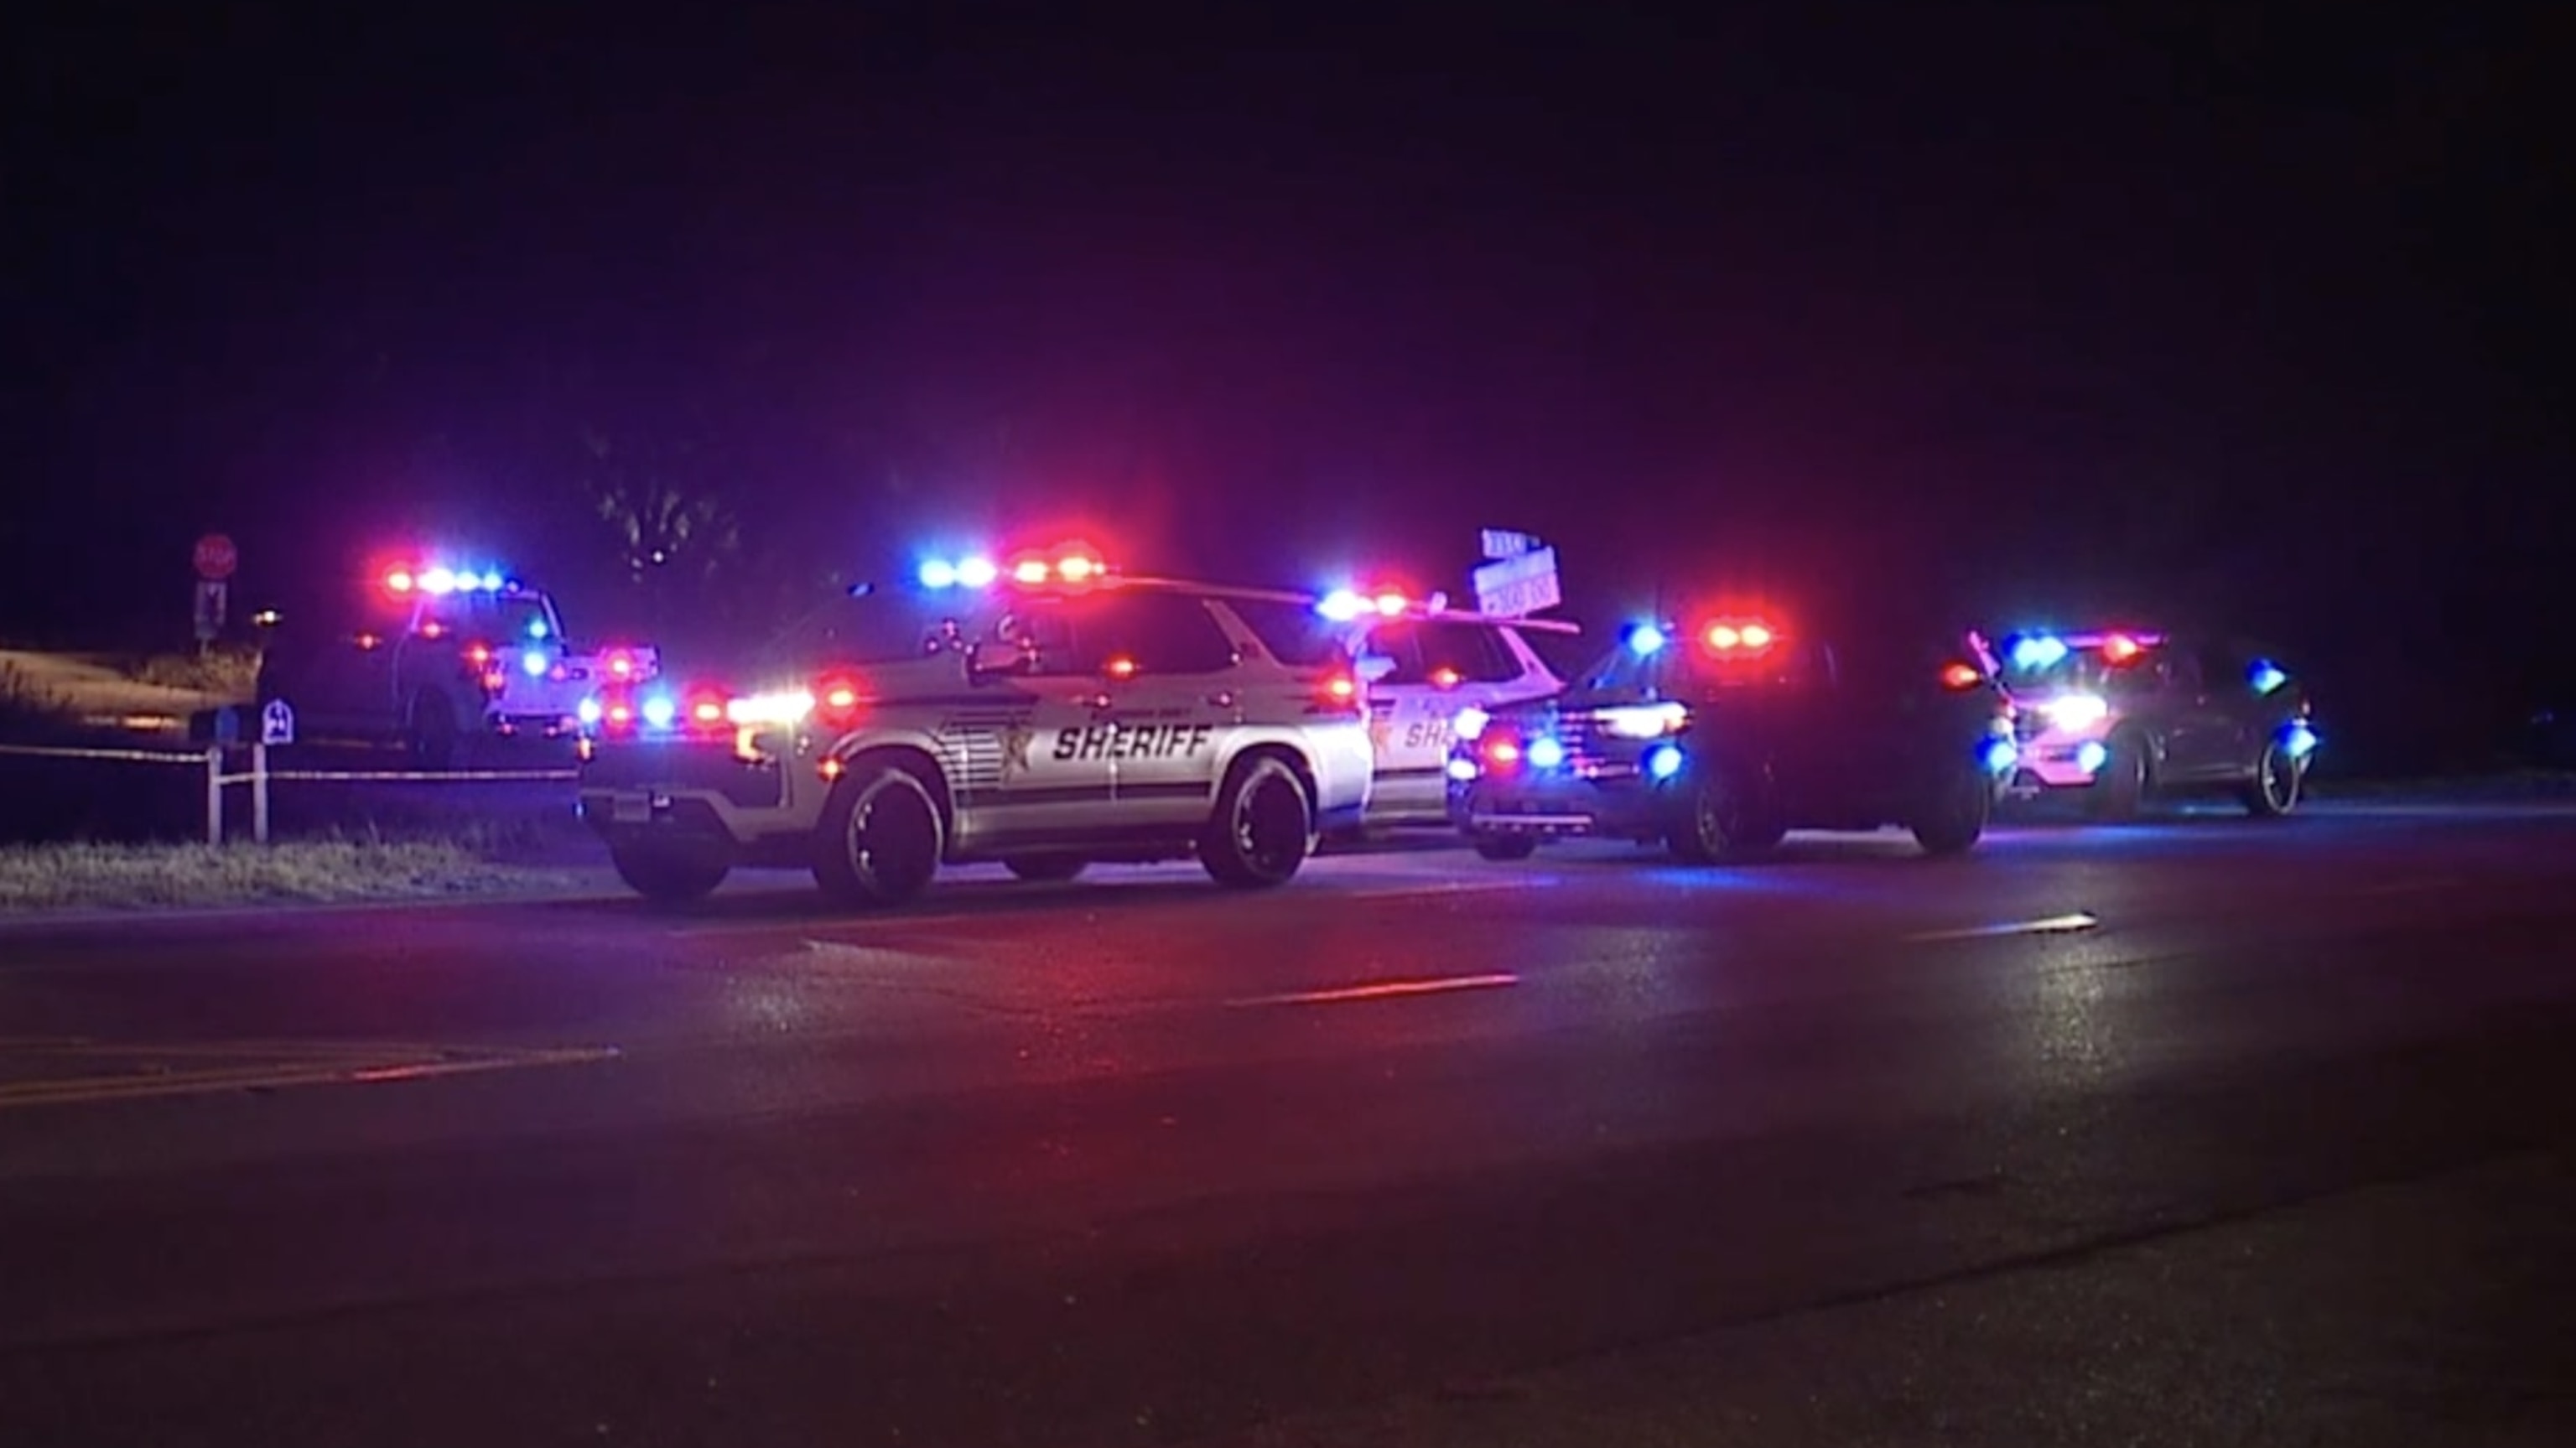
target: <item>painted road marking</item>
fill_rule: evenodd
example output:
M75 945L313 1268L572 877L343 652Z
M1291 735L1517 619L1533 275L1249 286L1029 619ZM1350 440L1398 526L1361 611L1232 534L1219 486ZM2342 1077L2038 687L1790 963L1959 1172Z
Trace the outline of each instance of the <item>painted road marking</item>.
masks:
M1267 1006L1346 1003L1410 997L1466 990L1504 987L1519 984L1520 977L1510 973L1493 973L1470 976L1401 980L1242 999L1228 1002L1228 1007L1241 1008Z
M603 1061L620 1055L615 1047L501 1048L414 1046L380 1042L262 1042L142 1044L66 1038L11 1045L0 1065L23 1064L30 1058L57 1062L106 1061L113 1066L0 1083L0 1110L291 1087L378 1084ZM235 1062L164 1070L162 1061Z
M1555 883L1547 877L1532 876L1499 880L1442 882L1336 892L1338 898L1364 900L1477 893L1530 888Z
M2005 937L2029 934L2073 933L2095 929L2100 923L2097 917L2087 912L2074 912L2034 920L1913 934L1906 937L1909 941L1926 942Z

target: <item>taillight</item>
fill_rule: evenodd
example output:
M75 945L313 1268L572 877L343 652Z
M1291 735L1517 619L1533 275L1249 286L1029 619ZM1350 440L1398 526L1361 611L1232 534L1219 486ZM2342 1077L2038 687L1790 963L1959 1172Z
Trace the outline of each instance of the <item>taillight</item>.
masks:
M712 686L701 686L689 692L685 718L693 730L721 730L728 726L728 711L730 699L725 690Z
M857 722L866 700L865 692L859 680L847 674L831 673L818 680L813 689L815 717L828 728L847 729Z
M1361 689L1355 676L1346 672L1336 671L1326 675L1317 685L1318 706L1326 712L1356 714L1362 712Z
M1962 692L1975 689L1985 682L1985 674L1974 666L1964 662L1954 661L1944 666L1940 674L1940 682L1949 690Z

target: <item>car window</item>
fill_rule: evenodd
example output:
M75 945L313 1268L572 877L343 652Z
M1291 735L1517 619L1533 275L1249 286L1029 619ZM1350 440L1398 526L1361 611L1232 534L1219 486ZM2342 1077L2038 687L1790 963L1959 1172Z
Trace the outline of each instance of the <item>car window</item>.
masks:
M1236 661L1234 647L1202 601L1181 594L1115 593L1068 600L1037 602L1012 616L1013 637L1027 640L1036 654L1031 673L1054 676L1133 672L1140 676L1205 674L1229 669Z
M1343 639L1348 626L1323 618L1310 606L1285 600L1229 597L1225 605L1236 614L1275 658L1290 667L1307 668L1348 661L1349 651Z
M1367 651L1388 658L1393 666L1383 681L1392 684L1506 683L1520 675L1519 663L1493 629L1472 624L1398 620L1371 630Z

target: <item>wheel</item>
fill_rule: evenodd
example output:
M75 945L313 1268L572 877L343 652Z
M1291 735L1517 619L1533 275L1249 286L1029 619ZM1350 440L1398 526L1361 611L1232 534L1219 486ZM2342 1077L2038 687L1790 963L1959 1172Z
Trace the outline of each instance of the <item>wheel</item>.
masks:
M2302 798L2306 762L2290 757L2278 741L2269 742L2256 763L2254 778L2240 788L2240 797L2249 814L2257 818L2280 818L2293 812Z
M834 787L817 834L813 874L826 896L841 904L864 907L895 905L919 896L935 876L944 852L944 823L929 787L917 773L887 759L871 763L862 759Z
M1981 768L1962 764L1953 776L1939 784L1921 816L1910 822L1910 831L1928 855L1941 856L1961 854L1975 847L1990 819L1994 801L1991 779Z
M637 844L611 848L612 862L620 878L639 895L656 904L679 904L701 899L716 889L729 874L730 864L719 851L658 845Z
M1267 888L1283 884L1295 875L1314 846L1312 813L1305 789L1294 771L1278 758L1264 755L1238 763L1229 774L1201 840L1199 854L1203 866L1218 883L1235 888Z
M1489 861L1517 861L1531 858L1539 842L1533 836L1521 834L1481 833L1473 837L1473 847L1478 856Z
M1776 847L1786 835L1785 820L1761 798L1764 792L1742 768L1717 766L1694 772L1678 794L1679 815L1667 832L1667 847L1688 864L1708 864L1764 853Z
M2108 739L2105 763L2092 784L2088 804L2095 820L2122 821L2135 818L2141 811L2149 783L2149 758L2143 735L2123 732Z
M459 730L453 710L441 695L424 691L413 700L407 725L407 748L413 765L423 770L445 770L453 764L457 755Z
M1032 882L1059 882L1072 880L1082 874L1089 862L1079 856L1059 855L1008 856L1002 862L1006 869L1020 880Z

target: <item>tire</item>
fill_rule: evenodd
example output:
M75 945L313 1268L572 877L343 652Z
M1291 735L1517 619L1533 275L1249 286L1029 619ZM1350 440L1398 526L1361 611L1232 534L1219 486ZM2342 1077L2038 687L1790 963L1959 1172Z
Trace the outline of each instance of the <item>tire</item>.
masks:
M2134 820L2143 808L2150 781L2149 760L2143 736L2130 732L2116 734L2108 740L2105 764L2092 785L2088 805L2093 819L2106 822Z
M611 848L612 863L622 881L646 900L661 906L694 902L713 892L730 873L730 862L716 851L639 844Z
M1982 769L1962 764L1953 777L1938 783L1922 815L1909 823L1909 830L1927 855L1938 857L1965 854L1977 844L1990 820L1995 799L1990 778Z
M933 793L920 775L890 760L861 759L833 789L816 836L813 873L819 887L835 903L863 909L902 904L920 895L935 877L945 850L945 825Z
M1238 889L1273 888L1293 878L1316 844L1311 805L1304 784L1285 762L1274 756L1260 755L1236 764L1227 776L1215 810L1202 835L1198 852L1203 867L1219 884Z
M1487 861L1506 862L1525 860L1533 856L1539 841L1533 836L1521 834L1481 833L1474 836L1472 842L1476 854Z
M2305 761L2290 758L2275 739L2268 743L2256 762L2254 778L2240 787L2240 798L2249 815L2256 818L2277 819L2291 814L2304 796Z
M1740 767L1715 766L1693 772L1677 795L1678 814L1667 831L1666 841L1672 853L1687 863L1705 865L1762 854L1777 847L1787 832L1780 812L1761 801L1761 791Z
M1066 855L1007 856L1001 863L1017 879L1030 882L1060 882L1073 880L1084 872L1090 862L1081 857Z
M444 696L425 690L413 699L406 726L407 753L415 767L425 770L446 770L454 765L458 752L459 728L453 711Z

